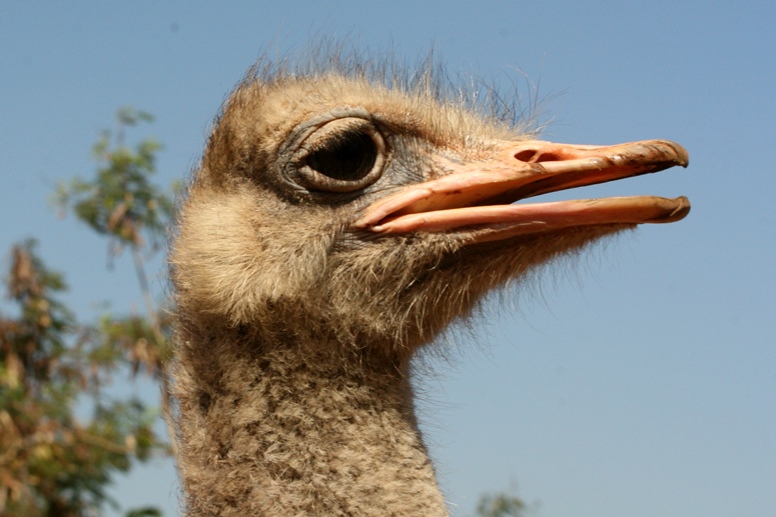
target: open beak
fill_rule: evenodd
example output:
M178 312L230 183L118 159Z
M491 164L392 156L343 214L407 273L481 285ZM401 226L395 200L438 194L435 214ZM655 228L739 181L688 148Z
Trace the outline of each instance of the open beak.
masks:
M620 197L537 203L515 203L521 200L542 194L660 171L677 165L687 167L688 152L674 141L650 140L609 146L589 146L558 144L544 141L516 141L499 144L490 159L462 163L444 158L436 158L443 175L433 180L407 187L368 206L355 226L383 234L397 234L413 232L465 232L472 243L499 240L519 235L538 234L567 228L597 225L657 223L673 222L684 218L691 208L686 196L672 199L650 196Z

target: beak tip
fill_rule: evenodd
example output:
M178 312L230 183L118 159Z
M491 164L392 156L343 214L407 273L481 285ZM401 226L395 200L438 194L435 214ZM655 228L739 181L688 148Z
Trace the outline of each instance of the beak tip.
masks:
M681 196L673 200L675 207L664 216L649 222L660 223L667 223L676 222L685 218L689 213L691 209L691 204L689 200L686 196Z
M689 154L685 147L675 142L671 141L666 141L667 144L671 146L674 150L676 154L676 161L678 165L684 168L689 167Z

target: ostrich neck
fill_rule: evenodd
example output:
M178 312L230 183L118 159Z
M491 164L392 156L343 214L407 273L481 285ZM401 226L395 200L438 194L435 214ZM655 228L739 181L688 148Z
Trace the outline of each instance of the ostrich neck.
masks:
M415 420L407 366L388 365L365 356L320 343L304 345L293 344L270 348L255 342L230 343L188 339L179 344L177 383L181 444L179 467L187 497L187 515L285 515L380 515L436 516L448 515Z

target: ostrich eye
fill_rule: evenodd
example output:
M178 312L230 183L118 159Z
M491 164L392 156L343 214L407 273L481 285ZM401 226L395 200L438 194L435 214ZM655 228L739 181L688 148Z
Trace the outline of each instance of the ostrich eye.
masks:
M362 179L372 170L377 158L378 150L371 136L359 131L350 131L331 139L326 146L310 154L306 160L307 165L316 172L338 181L356 182Z
M303 145L304 153L298 169L298 178L303 186L313 191L340 192L351 192L364 188L378 179L382 174L387 154L385 141L380 132L367 120L353 117L334 120L315 130L305 141Z

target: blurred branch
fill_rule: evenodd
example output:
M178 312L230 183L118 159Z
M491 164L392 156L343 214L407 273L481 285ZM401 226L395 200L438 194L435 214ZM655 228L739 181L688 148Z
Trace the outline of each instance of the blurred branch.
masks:
M145 334L134 332L131 340L114 335L134 359L133 374L138 373L140 365L160 382L162 393L161 405L166 422L172 452L177 451L176 436L171 419L173 405L166 366L170 355L168 340L170 331L155 302L147 277L143 252L155 253L166 239L174 207L172 197L151 183L150 178L156 171L156 156L162 145L150 138L141 140L131 149L126 143L127 128L154 120L150 114L130 107L118 109L116 130L103 132L93 148L93 153L98 162L97 174L90 180L76 178L68 182L59 182L53 200L62 212L72 211L78 219L100 234L108 237L111 260L125 247L129 247L145 308L147 324L141 326Z

